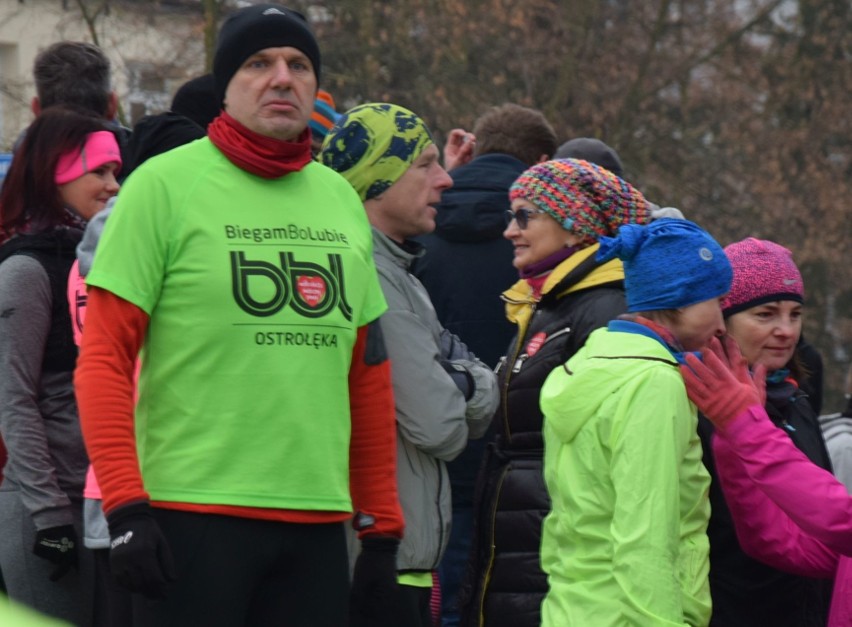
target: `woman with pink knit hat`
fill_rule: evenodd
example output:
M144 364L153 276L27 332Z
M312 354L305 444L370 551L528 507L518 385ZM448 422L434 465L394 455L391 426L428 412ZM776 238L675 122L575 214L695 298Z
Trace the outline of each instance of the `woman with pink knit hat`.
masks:
M41 113L28 130L14 158L0 195L0 409L0 433L9 452L0 497L0 564L11 599L77 625L91 625L92 582L91 555L79 545L84 482L88 461L81 433L73 386L73 371L78 353L73 341L67 294L68 275L85 225L119 189L115 176L122 163L116 138L99 120L54 106Z
M818 467L830 470L831 466L817 417L801 387L807 376L796 355L796 348L801 334L804 293L802 278L789 250L770 241L747 238L724 249L734 270L732 289L722 306L727 334L737 342L750 367L761 365L768 371L765 409L772 423ZM712 625L754 627L770 624L780 627L818 627L826 624L831 591L830 581L788 573L749 557L740 546L718 477L727 469L717 468L712 452L713 426L703 415L699 421L699 431L704 448L704 462L713 479L710 493L712 514L708 528L711 551L710 583L713 602Z
M619 259L599 263L595 257L601 236L614 236L622 224L647 224L651 219L649 204L638 190L609 171L585 160L568 159L547 161L528 168L510 187L511 207L504 236L514 244L514 265L522 278L502 295L508 319L519 329L498 369L502 400L492 423L496 436L488 448L478 482L474 516L475 535L466 584L462 591L462 625L496 627L538 627L541 623L540 606L549 586L539 561L542 520L551 508L542 474L543 458L542 415L539 405L539 390L550 371L573 355L583 345L590 333L626 311L623 283L625 271Z
M690 396L704 415L698 425L704 448L704 462L713 479L710 495L712 513L708 529L711 551L710 583L713 602L713 625L816 627L824 625L850 625L852 602L838 579L832 602L831 581L839 566L839 557L829 546L842 550L852 546L852 537L838 545L822 545L791 522L762 489L767 486L783 490L806 477L815 476L813 483L802 483L801 512L816 516L808 522L817 527L830 526L838 513L832 513L829 492L846 508L849 498L829 474L831 465L815 412L800 388L807 375L795 353L801 330L804 293L801 275L788 249L769 241L748 238L725 248L734 271L733 287L723 305L728 342L725 350L718 344L716 353L706 355L706 365L690 362L684 374ZM752 386L749 371L760 373L760 396ZM797 459L796 470L785 469L783 459ZM732 372L725 373L722 361L742 378L738 383Z

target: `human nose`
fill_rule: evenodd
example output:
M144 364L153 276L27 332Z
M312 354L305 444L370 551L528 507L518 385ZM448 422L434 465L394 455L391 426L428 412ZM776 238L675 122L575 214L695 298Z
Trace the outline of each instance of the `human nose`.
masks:
M292 81L292 77L288 63L284 59L279 59L274 63L273 68L272 87L289 87Z
M439 172L436 183L436 187L442 191L451 188L453 185L453 181L451 177L443 167L439 165Z
M724 319L720 308L716 313L716 319L715 323L716 327L715 329L714 336L718 338L722 338L726 333L726 328L724 323Z
M788 316L781 316L779 320L773 329L774 334L781 337L789 337L795 335L797 328L797 324Z
M506 228L503 233L503 237L506 239L511 240L520 235L521 230L515 217L513 217L509 222Z
M106 178L106 190L113 195L117 194L120 188L120 185L117 180L114 173L110 172Z

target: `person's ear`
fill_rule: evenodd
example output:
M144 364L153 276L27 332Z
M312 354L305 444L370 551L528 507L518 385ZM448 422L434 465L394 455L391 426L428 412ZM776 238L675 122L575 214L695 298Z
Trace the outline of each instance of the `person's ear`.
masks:
M39 115L41 111L41 107L39 99L36 95L31 101L31 110L35 116Z

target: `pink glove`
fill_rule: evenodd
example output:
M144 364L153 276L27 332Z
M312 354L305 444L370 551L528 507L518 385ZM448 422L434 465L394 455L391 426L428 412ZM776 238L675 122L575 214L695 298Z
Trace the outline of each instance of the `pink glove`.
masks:
M713 338L706 349L702 353L703 360L698 359L695 355L687 354L686 359L687 364L680 367L689 397L699 409L719 430L723 430L731 421L753 405L763 406L765 402L765 368L759 364L755 369L754 378L749 372L747 364L736 343L732 338L726 336L724 348L717 338Z

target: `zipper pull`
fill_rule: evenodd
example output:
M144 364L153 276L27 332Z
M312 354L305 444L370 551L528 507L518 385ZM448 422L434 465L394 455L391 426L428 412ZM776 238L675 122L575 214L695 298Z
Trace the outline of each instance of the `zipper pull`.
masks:
M504 354L500 359L498 363L494 369L494 374L497 375L501 372L505 365L507 360L507 358Z
M520 371L525 361L530 356L525 353L520 355L515 362L514 367L513 365L512 373L516 374Z

